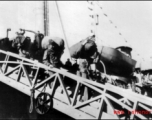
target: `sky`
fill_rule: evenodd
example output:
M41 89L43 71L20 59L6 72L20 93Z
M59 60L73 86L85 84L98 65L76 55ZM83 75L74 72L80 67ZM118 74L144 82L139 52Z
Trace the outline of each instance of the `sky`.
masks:
M145 60L151 60L150 58L152 55L152 49L151 45L152 35L151 33L152 29L152 1L99 1L98 4L99 5L95 4L95 11L99 16L99 24L96 28L96 32L98 44L107 46L114 47L114 48L122 45L129 46L133 48L132 53L133 58L139 61ZM90 14L88 8L88 3L85 1L80 2L76 1L67 1L69 2L64 1L64 2L60 1L59 3L58 1L60 11L65 28L67 39L70 45L69 46L86 37L89 33L90 18L87 16ZM59 23L59 21L56 21L57 19L54 14L53 19L55 20L50 21L50 25L54 24L55 26L55 21ZM50 5L51 10L49 11L54 11L55 4L52 2ZM53 26L49 28L53 28L53 29L49 31L55 31ZM62 27L60 26L61 27L57 29L59 30Z
M133 48L132 52L133 58L141 61L141 57L148 61L152 55L152 49L151 45L152 33L151 35L152 27L152 1L100 1L95 3L95 9L95 13L99 15L99 24L96 28L96 32L97 40L98 45L103 45L113 47L117 47L121 45L131 46ZM90 35L91 23L91 18L89 17L90 11L88 8L88 1L57 1L61 18L60 20L59 16L58 11L55 1L49 1L49 26L50 36L56 36L61 37L67 40L68 45L66 46L71 46L77 42L85 38ZM43 1L0 1L0 17L1 15L0 24L0 37L6 37L6 28L11 28L12 30L9 35L10 39L15 36L15 32L19 30L19 28L31 29L32 30L44 32L43 29ZM29 36L33 39L35 35L28 33L24 34ZM68 52L66 48L64 58L69 57Z
M114 24L115 27L115 24L118 28L118 33L121 32L124 39L126 39L133 49L133 54L139 54L142 58L147 59L149 59L152 55L152 13L152 1L109 1L107 2L103 1L101 2L100 0L100 6L102 6L102 11L108 15L108 19L112 20Z

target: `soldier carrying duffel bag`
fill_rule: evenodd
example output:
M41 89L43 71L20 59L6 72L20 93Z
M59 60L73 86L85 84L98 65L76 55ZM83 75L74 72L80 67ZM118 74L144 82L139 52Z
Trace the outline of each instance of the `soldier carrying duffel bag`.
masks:
M43 63L48 66L50 66L50 65L54 67L59 68L63 65L61 61L60 60L61 57L64 51L64 40L61 38L56 37L52 37L46 36L42 41L42 47L45 51L44 52L43 59Z
M79 59L79 70L77 71L77 75L87 79L89 79L89 75L88 68L90 65L91 64L93 63L97 56L98 55L97 48L95 41L95 35L88 37L85 39L76 44L71 47L70 48L70 54L72 58ZM80 88L82 89L81 92L82 90L80 101L85 101L89 99L90 97L90 93L87 87L83 86Z

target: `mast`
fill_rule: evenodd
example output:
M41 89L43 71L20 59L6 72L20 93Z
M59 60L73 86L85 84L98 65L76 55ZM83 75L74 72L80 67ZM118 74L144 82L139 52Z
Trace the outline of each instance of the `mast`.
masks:
M45 0L44 3L44 34L45 36L49 36L49 5L47 0Z
M36 18L35 23L35 31L41 31L39 32L44 33L44 1L38 1L36 2L35 3L35 10L34 8L35 16L35 20Z

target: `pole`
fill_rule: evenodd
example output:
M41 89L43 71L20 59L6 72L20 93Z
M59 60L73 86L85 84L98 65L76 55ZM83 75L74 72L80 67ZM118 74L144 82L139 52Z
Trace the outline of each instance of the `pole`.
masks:
M44 34L46 37L47 33L46 26L47 28L46 24L47 22L46 15L46 1L44 0Z
M45 0L44 3L44 34L45 36L49 36L49 9L48 5L49 5L47 0Z
M62 28L63 33L65 38L65 42L67 46L70 58L70 60L72 60L71 57L69 49L69 44L68 46L67 38L65 32L65 31L61 17L60 12L57 1L55 1L58 13L60 21Z
M9 31L11 31L11 28L8 28L7 30L7 34L6 36L8 39Z

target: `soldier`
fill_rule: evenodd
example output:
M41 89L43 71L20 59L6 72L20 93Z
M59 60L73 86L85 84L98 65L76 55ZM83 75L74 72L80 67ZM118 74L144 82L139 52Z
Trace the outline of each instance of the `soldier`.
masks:
M12 46L13 48L17 48L20 56L22 57L29 58L30 55L29 52L31 41L30 37L26 37L24 36L25 32L26 31L24 31L20 33L16 32L17 36L14 40L13 39Z
M66 70L67 68L70 72L71 71L72 63L71 63L69 58L68 58L65 64Z
M72 71L70 71L74 74L76 74L79 68L79 64L78 66L77 61L78 60L74 59L74 62L72 66Z
M58 68L62 67L63 65L61 61L60 60L62 53L63 55L64 49L64 40L61 38L56 37L52 37L46 36L42 41L42 48L44 49L43 62L44 64L48 66L52 66Z
M64 67L64 66L61 61L60 59L64 51L64 40L62 38L54 37L45 36L43 40L42 41L42 48L44 51L43 60L42 60L44 64L52 68L53 67L60 69L58 68L63 67ZM45 75L44 75L41 77L45 76L45 78L52 75L53 73L54 75L54 73L50 71L48 73L46 70ZM57 88L59 84L56 84L55 88L53 89L56 89ZM53 81L50 82L50 87L52 87L52 83Z
M88 37L84 40L83 40L78 43L74 45L70 48L70 53L72 58L79 59L79 70L77 71L77 75L87 79L91 78L89 77L89 73L88 69L91 63L92 64L94 61L96 57L97 59L98 54L99 55L97 51L97 47L95 43L95 35ZM90 91L89 93L88 88L83 86L82 89L83 94L81 100L81 101L85 101L89 99L89 95Z
M42 62L43 51L41 45L42 40L44 37L44 35L38 31L39 32L31 31L33 30L19 29L22 31L30 32L35 34L35 38L33 42L32 44L31 42L30 51L30 55L31 59L35 59L39 61L40 62Z

